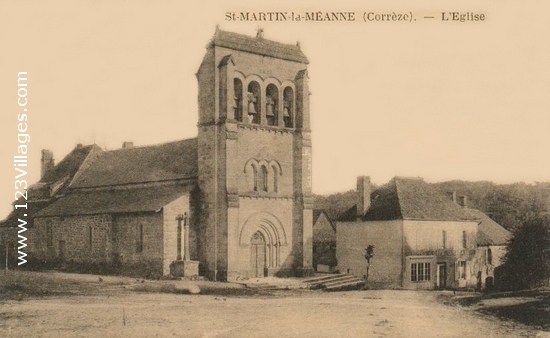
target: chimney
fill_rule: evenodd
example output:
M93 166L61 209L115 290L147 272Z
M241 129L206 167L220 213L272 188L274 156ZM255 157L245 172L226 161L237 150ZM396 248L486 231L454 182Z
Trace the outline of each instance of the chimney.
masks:
M466 209L467 207L467 196L461 195L463 196L458 196L457 203L461 206Z
M42 178L50 171L54 168L55 164L52 151L47 149L43 149L42 151L41 164L41 178Z
M257 38L261 39L264 38L264 33L263 28L258 28L257 31L256 39Z
M370 207L371 201L370 194L371 196L371 191L370 176L358 176L357 179L357 217L362 218Z
M123 142L122 148L125 149L129 149L133 148L133 142L128 141L124 141L126 142Z
M457 195L456 191L452 191L454 192L447 192L447 193L449 197L453 202L458 203L457 199Z

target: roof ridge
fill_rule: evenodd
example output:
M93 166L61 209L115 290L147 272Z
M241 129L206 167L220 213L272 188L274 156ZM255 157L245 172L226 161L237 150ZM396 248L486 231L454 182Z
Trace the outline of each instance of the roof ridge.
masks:
M128 150L126 151L141 149L149 148L158 147L166 145L173 144L186 141L190 141L196 139L198 137L195 137L191 138L183 139L171 141L161 143L145 145L135 146L133 146L129 148L120 148L109 150L105 150L102 152L106 153L110 153L114 152Z

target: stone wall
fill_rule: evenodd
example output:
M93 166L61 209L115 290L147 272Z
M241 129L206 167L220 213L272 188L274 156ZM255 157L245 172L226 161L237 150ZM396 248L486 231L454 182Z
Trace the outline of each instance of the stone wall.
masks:
M367 262L365 258L365 248L369 245L374 245L374 256L371 260L371 264L369 270L369 284L373 286L382 287L402 287L402 277L404 268L403 264L402 239L402 221L396 220L394 221L350 222L337 222L336 241L336 254L338 265L338 270L342 273L349 273L361 277L366 276L366 270Z
M78 270L85 272L87 268L109 272L145 276L159 276L163 274L162 264L163 238L162 213L149 212L149 213L110 215L108 214L37 218L34 222L34 226L27 231L28 236L28 256L30 260L48 262L58 262L62 265L72 265Z

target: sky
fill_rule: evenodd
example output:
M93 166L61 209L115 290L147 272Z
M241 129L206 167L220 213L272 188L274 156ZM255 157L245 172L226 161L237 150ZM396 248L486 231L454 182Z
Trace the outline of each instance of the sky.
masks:
M0 219L9 213L15 192L13 158L17 153L19 115L17 73L28 72L27 97L29 146L28 184L39 181L41 149L52 149L57 163L78 144L97 144L105 149L118 149L125 140L141 146L197 136L197 81L195 75L217 24L221 29L254 36L258 28L263 27L265 38L295 44L298 40L309 61L313 150L313 193L324 194L354 189L357 175L369 175L375 184L383 184L394 176L419 176L431 182L456 179L473 181L487 180L499 183L550 181L550 27L546 15L550 6L544 1L438 1L435 5L425 1L300 1L72 1L0 1ZM225 20L225 13L246 11L323 12L348 11L355 12L355 22L238 22ZM363 13L413 13L414 22L364 22ZM487 19L477 22L441 21L441 13L452 11L483 13Z

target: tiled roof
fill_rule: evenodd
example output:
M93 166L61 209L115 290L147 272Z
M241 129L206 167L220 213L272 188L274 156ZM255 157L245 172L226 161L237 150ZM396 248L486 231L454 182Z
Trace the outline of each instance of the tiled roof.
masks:
M389 182L373 192L371 195L371 205L368 211L362 218L364 220L395 220L399 219L420 220L455 221L461 221L474 220L474 218L465 213L463 209L433 188L421 178L395 177ZM338 220L345 221L356 220L356 206L352 206Z
M66 177L70 177L74 176L81 166L83 162L89 154L93 151L101 151L100 147L94 144L95 145L81 146L77 146L55 166L53 170L48 171L40 180L39 182L44 183L54 183Z
M479 220L480 222L478 226L477 241L477 245L483 246L488 245L506 245L507 242L511 235L510 231L507 230L497 223L484 213L478 210L474 209L465 209L466 212L471 216Z
M196 177L198 169L197 139L194 138L157 145L116 150L103 152L94 157L90 164L77 175L71 185L72 188L82 188L110 186L138 183L156 182Z
M309 62L307 58L303 53L298 45L287 44L265 39L261 37L252 37L232 32L217 30L211 42L211 45L218 46L251 53L267 56L308 64Z
M54 216L87 215L96 214L124 213L154 211L157 211L166 205L184 194L188 193L191 188L183 185L158 186L141 188L111 190L113 189L96 190L76 192L65 196L57 200L34 215L34 218Z
M59 193L67 189L67 185L74 176L79 170L86 159L93 154L102 152L101 148L96 145L90 145L86 146L77 146L56 165L41 178L40 181L30 186L28 190L28 200L34 201L39 200L50 199L52 194Z

